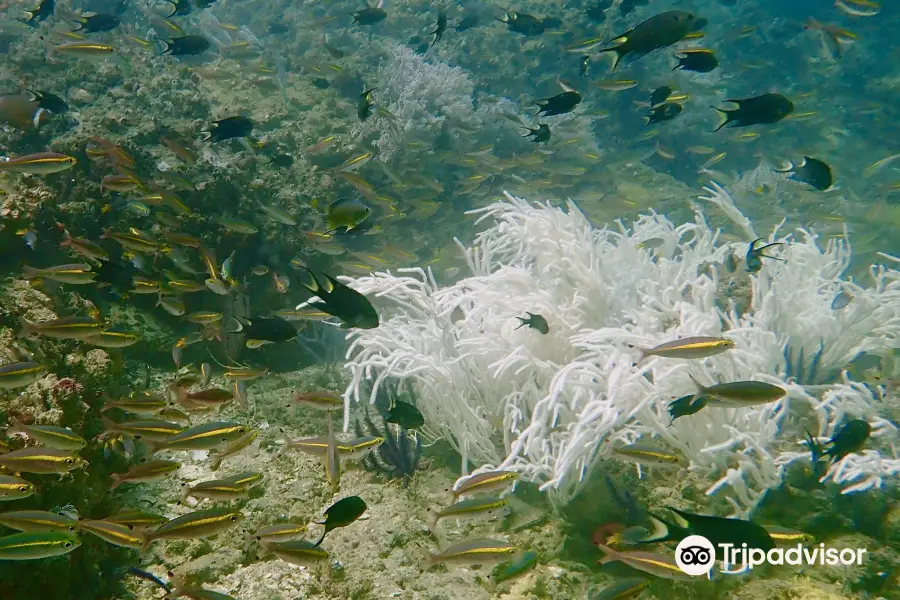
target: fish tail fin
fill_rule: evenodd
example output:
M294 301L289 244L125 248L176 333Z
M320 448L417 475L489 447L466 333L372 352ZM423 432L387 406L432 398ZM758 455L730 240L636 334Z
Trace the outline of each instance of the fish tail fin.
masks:
M621 52L621 45L617 46L613 46L601 49L597 52L602 53L611 52L615 52L616 55L613 64L612 70L615 71L623 58L624 58L625 54L624 52ZM611 43L622 42L621 38L617 38L610 41Z
M277 452L275 456L278 457L285 453L285 452L290 446L294 440L291 439L285 431L284 429L281 429L282 439L283 439L283 443L281 447Z
M621 559L620 553L613 549L609 547L599 543L597 543L597 548L604 552L604 556L598 560L598 564L606 564L610 562L614 562Z
M41 270L27 265L23 266L23 275L26 280L38 278L42 276Z
M24 427L24 425L19 418L15 416L11 416L9 419L9 427L7 431L7 434L11 432L16 433L27 433Z
M169 388L170 399L173 400L180 405L185 407L190 406L190 404L186 388L180 385L172 384Z
M147 533L143 539L139 551L141 557L145 556L151 544L154 540L152 533ZM170 582L174 590L177 587L174 576L170 571ZM174 599L180 596L172 596Z
M699 383L693 376L692 374L688 374L691 380L698 389L698 394L696 395L701 395L707 392L706 388Z
M27 320L23 317L21 320L21 329L18 334L18 337L31 337L35 332L35 325Z
M157 452L163 448L166 442L157 442L149 440L143 440L144 444L147 448L147 452L151 455L155 454Z
M820 461L823 456L823 447L812 435L808 430L805 430L806 436L806 440L805 442L810 449L811 455L811 461L814 467Z
M230 320L233 324L231 328L225 330L229 333L239 333L243 331L243 323L235 317L229 317Z
M218 455L214 455L210 457L212 460L210 464L210 471L217 471L220 467L223 459L224 458Z
M117 488L124 483L124 480L120 474L114 473L111 476L112 482L107 492L111 492Z
M440 520L440 515L438 510L428 509L428 527L431 532L435 532L437 527Z
M720 117L724 119L722 121L713 132L717 132L724 127L729 124L732 120L731 111L727 111L716 107L710 107L717 111L718 111Z
M318 547L324 540L329 530L328 531L327 525L320 537L315 543L312 547Z
M672 537L670 531L671 525L665 521L651 514L648 514L648 519L651 523L652 529L648 535L638 541L638 543L658 543L664 541L669 541Z
M788 173L792 171L795 167L794 163L789 160L783 162L780 168L772 169L776 172L781 173Z

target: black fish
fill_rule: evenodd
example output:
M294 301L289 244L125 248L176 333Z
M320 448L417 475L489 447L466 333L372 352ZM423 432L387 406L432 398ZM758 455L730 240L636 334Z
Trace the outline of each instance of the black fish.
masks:
M190 0L164 0L168 3L173 5L173 9L171 13L166 18L170 18L173 16L182 16L190 14L192 8Z
M423 426L425 421L423 416L419 410L412 404L400 401L395 401L393 405L384 417L385 421L396 424L405 429L417 429Z
M696 413L703 409L706 405L708 400L706 396L691 394L677 399L670 402L667 408L673 423L678 418L691 415Z
M854 419L843 425L832 437L827 444L831 446L824 453L829 459L832 464L836 463L848 455L858 451L863 447L870 436L871 432L871 427L868 422L860 419Z
M36 8L26 11L29 15L28 19L24 21L27 24L32 27L36 27L38 23L43 21L52 16L55 10L55 0L42 0Z
M665 102L668 98L674 91L673 87L667 86L663 86L656 89L651 93L650 98L650 102L651 108L656 106Z
M371 110L374 105L372 101L372 93L377 88L371 88L366 90L360 95L360 99L357 110L358 118L362 121L367 120L371 115Z
M533 142L538 143L548 142L551 137L551 132L549 126L545 124L539 124L537 128L534 129L526 127L529 133L526 134L522 137L531 137Z
M675 54L675 56L679 61L673 70L679 69L684 70L705 73L711 72L719 66L719 62L713 51L709 49L698 48L694 49L684 50Z
M679 104L672 102L664 102L664 103L657 105L652 108L648 117L647 117L647 125L668 121L674 119L683 111L683 107Z
M761 526L751 521L731 518L726 518L694 514L668 507L669 510L677 514L687 523L687 527L672 524L654 515L650 515L663 526L666 530L664 535L650 539L640 540L640 543L656 543L668 541L680 541L690 535L699 535L707 538L716 547L717 555L722 560L720 545L730 545L740 549L744 543L748 549L757 548L767 552L775 547L775 542L767 531Z
M119 26L120 22L119 18L115 15L103 14L95 14L88 17L84 17L78 20L79 28L72 31L79 31L85 33L103 32L112 30Z
M776 171L782 173L787 173L794 179L808 184L820 191L824 191L830 188L833 184L833 176L831 167L826 163L818 159L804 156L802 162L796 164L790 161L786 169Z
M328 89L330 86L330 82L326 79L321 77L313 79L313 84L316 88L321 89Z
M531 15L514 11L508 11L499 20L507 25L511 31L527 36L539 35L545 32L546 26L544 20L538 18Z
M541 315L528 312L525 313L529 316L527 318L519 317L515 317L522 322L516 329L520 328L527 325L528 327L536 330L545 335L549 332L549 326L545 318Z
M431 45L433 47L442 37L447 28L447 17L445 11L440 11L439 13L435 30L430 33L435 36L435 37Z
M331 505L325 512L325 522L316 522L326 527L318 541L313 546L318 547L322 542L327 534L332 530L350 525L358 519L364 513L367 508L366 503L358 496L351 496L342 499Z
M353 24L367 25L374 24L386 19L387 15L386 11L378 7L368 7L362 10L351 13L354 17Z
M540 100L535 102L540 108L535 116L552 116L569 113L581 102L582 97L578 92L569 90L546 99Z
M111 287L122 295L134 288L133 277L135 270L130 264L124 265L111 261L106 261L102 259L97 259L100 263L100 267L94 268L93 272L97 274L95 280L102 288L104 284Z
M329 285L327 290L312 271L305 269L312 277L312 284L301 284L311 293L318 296L319 300L310 304L313 307L318 309L343 321L341 328L351 328L371 329L379 327L379 317L373 306L365 296L326 274L322 274Z
M750 243L748 250L745 257L746 271L752 273L758 272L762 266L761 258L767 258L784 262L784 259L782 259L763 254L764 250L774 246L783 245L783 243L771 243L757 248L756 244L762 240L758 239Z
M617 56L613 68L614 70L623 58L633 54L637 59L655 50L669 46L683 39L687 35L697 29L698 20L693 14L682 11L668 11L654 16L610 41L614 46L600 50L600 52L615 52Z
M268 28L268 33L274 35L278 35L286 33L290 30L287 26L281 23L271 23Z
M718 131L726 126L733 127L743 127L761 124L770 124L778 122L794 111L794 104L783 95L770 93L759 96L745 99L726 100L726 102L737 104L738 108L734 110L726 110L712 107L724 115L725 119L714 131Z
M252 131L254 125L252 120L243 116L233 116L228 118L213 122L212 128L209 133L209 137L205 141L219 142L229 139L245 137L249 136Z
M200 54L209 49L211 44L206 38L196 35L182 36L184 37L175 38L170 41L163 41L167 48L160 54L170 54L175 56L194 55Z
M54 113L59 114L67 112L69 107L65 100L58 96L49 92L26 90L33 96L33 100L37 102L39 107Z
M254 340L265 341L275 343L288 341L294 339L298 334L296 328L288 321L277 317L267 318L257 318L250 320L233 317L232 320L237 324L228 333L243 333L248 340Z
M473 28L477 26L479 22L478 16L471 15L464 18L456 25L455 30L457 32L463 32Z

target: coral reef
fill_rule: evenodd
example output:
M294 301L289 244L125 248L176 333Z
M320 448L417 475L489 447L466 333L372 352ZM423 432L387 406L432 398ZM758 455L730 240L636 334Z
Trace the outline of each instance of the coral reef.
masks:
M598 463L609 458L617 445L655 438L690 460L690 470L706 479L710 496L723 489L735 512L744 514L783 481L786 464L809 457L800 447L804 426L823 436L832 435L846 418L867 419L875 430L869 447L836 463L825 476L843 484L845 493L880 485L896 471L896 428L883 414L885 387L871 388L847 378L830 385L805 386L786 376L785 346L803 350L806 371L839 372L861 354L886 358L900 343L900 271L873 266L869 288L842 277L850 262L850 246L834 239L821 248L814 233L772 234L767 239L784 243L780 258L749 277L751 298L747 312L717 309L717 271L704 268L746 248L745 244L720 242L698 208L693 221L677 226L657 213L641 217L629 228L593 229L571 202L564 211L545 204L531 204L508 195L504 201L477 212L482 221L494 221L465 252L471 276L441 288L429 272L413 269L356 279L356 288L377 298L392 314L377 330L353 332L348 364L353 379L345 395L348 401L375 400L386 381L412 379L428 423L453 443L465 463L515 469L564 501L573 496ZM739 409L711 409L671 422L667 413L668 402L697 390L691 379L707 384L754 379L779 385L789 394L784 401ZM649 347L680 336L725 334L736 343L734 351L695 362L654 358L639 362L634 346ZM721 207L751 241L757 235L723 190L710 188L707 199ZM549 334L514 327L526 311L543 315L549 324ZM842 312L830 309L835 295L844 286L852 287L853 303Z

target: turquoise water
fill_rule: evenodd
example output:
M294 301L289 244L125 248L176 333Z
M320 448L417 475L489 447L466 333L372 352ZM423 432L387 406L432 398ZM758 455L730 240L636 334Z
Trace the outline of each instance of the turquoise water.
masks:
M900 337L900 250L896 135L896 7L867 0L780 2L617 0L533 2L342 2L6 0L0 14L0 271L0 470L0 598L149 598L153 597L232 598L893 598L896 568L897 350ZM753 548L866 549L860 564L754 566L748 573L719 564L710 577L686 575L674 560L688 534ZM277 538L261 528L287 523L298 528ZM485 472L498 482L462 493Z

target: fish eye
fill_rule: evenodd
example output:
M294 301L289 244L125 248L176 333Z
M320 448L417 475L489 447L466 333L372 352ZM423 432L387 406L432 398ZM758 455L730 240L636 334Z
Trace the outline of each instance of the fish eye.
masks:
M230 518L230 519L232 522L236 522L237 521L237 517L236 515L232 515Z
M18 491L22 493L27 492L29 489L29 487L25 485L21 485L23 486L19 486Z
M65 548L69 548L73 546L73 543L69 541L63 543L63 547Z
M245 431L245 429L243 428L239 428L238 431L238 433L244 433Z
M66 461L65 461L67 465L71 465L75 464L75 460L71 458L67 458Z

